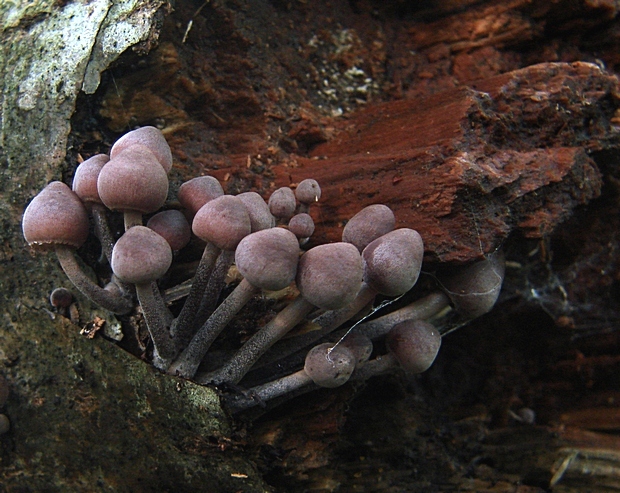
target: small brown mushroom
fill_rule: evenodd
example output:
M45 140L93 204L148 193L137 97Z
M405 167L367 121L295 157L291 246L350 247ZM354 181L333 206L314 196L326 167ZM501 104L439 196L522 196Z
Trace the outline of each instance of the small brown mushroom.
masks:
M201 207L211 200L224 195L223 188L217 179L211 176L206 175L193 178L183 183L180 187L178 193L178 198L183 207L189 212L192 218L196 214Z
M104 165L109 161L109 156L102 154L96 154L80 164L76 170L72 185L72 189L80 198L92 215L95 225L95 232L101 244L103 253L108 261L109 261L114 243L114 239L109 227L107 218L106 209L98 193L97 184L99 174Z
M187 378L193 377L200 363L215 339L232 319L250 299L262 290L281 290L288 286L295 277L299 255L299 247L296 237L290 232L281 228L270 228L250 234L241 240L236 250L235 256L237 268L244 278L240 283L197 332L188 346L170 368L168 373L181 375Z
M213 382L218 383L238 383L260 357L276 342L316 307L328 310L337 309L350 303L356 296L361 286L362 272L361 256L355 247L347 243L333 243L315 247L304 253L300 259L297 272L296 283L301 295L251 337L228 362L218 370L201 378L201 383Z
M273 216L281 220L288 220L295 214L296 204L295 193L288 187L282 187L275 190L269 198L268 203L269 208Z
M431 324L422 320L407 320L396 325L389 331L386 337L386 343L389 353L375 358L356 370L351 379L364 380L400 367L408 374L412 375L424 372L432 365L438 353L441 343L441 336L438 330Z
M146 147L151 153L152 152L167 174L169 173L173 163L171 150L161 131L155 127L150 126L146 126L131 131L119 138L112 147L110 151L111 160L130 146L139 145Z
M189 242L191 238L191 228L184 215L178 210L171 209L159 212L151 217L147 223L147 227L156 232L168 242L173 252L177 252L186 246Z
M97 190L102 201L110 210L123 212L126 230L135 225L142 225L142 215L155 212L164 205L168 192L168 178L166 172L154 155L146 147L139 145L134 145L123 149L104 165L99 174L97 182Z
M196 214L192 223L192 230L198 237L207 242L189 293L184 305L172 328L172 334L179 348L186 347L194 335L196 314L200 306L201 300L216 263L217 258L222 251L234 251L241 240L251 232L251 222L245 206L239 199L231 195L223 195L207 202Z
M172 262L172 251L167 241L153 230L143 226L134 226L125 232L115 244L112 255L111 266L115 275L123 282L135 284L138 298L155 348L154 363L157 367L164 369L176 354L176 350L165 322L168 318L166 307L158 296L153 291L158 288L154 282L166 273Z
M56 181L46 186L30 203L25 210L22 221L23 234L28 244L36 250L55 250L59 263L67 276L80 292L102 307L115 313L124 314L129 312L133 307L131 301L121 296L117 296L105 290L97 285L83 272L75 258L74 250L79 247L85 242L88 235L88 217L85 207L77 195L64 183Z
M395 218L394 214L390 208L382 204L374 204L364 208L351 218L344 227L342 236L342 240L356 246L361 253L370 242L393 230L395 226Z

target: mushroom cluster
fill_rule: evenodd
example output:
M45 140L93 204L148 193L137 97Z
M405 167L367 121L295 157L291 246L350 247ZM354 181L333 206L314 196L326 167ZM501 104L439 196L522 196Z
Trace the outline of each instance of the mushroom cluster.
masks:
M168 201L168 173L173 165L172 154L163 134L155 127L142 127L121 137L108 154L94 155L77 167L72 188L60 181L51 182L26 207L22 223L24 238L35 251L54 251L66 275L79 291L95 303L121 317L140 314L148 330L151 350L148 358L159 370L203 384L231 390L226 398L232 410L239 411L279 397L323 387L337 387L351 380L360 381L396 368L409 374L421 373L432 365L448 326L431 324L446 309L458 313L463 321L487 313L498 298L503 278L503 258L500 252L437 281L441 289L377 318L368 317L380 306L407 295L416 283L421 272L424 250L422 238L414 229L397 228L393 212L381 203L364 208L343 227L342 241L305 248L316 227L309 213L322 194L319 184L313 179L302 180L295 188L283 187L274 191L267 202L254 191L229 196L215 177L199 176L180 185L177 201ZM231 330L237 317L252 300L268 297L279 299L275 316L241 335ZM84 273L75 253L88 239L91 229L99 242L103 261L109 268L107 283L102 285ZM163 292L170 281L170 269L189 247L201 249L190 279ZM60 311L72 302L71 295L63 291L52 296ZM123 220L123 234L115 233L109 222L115 215ZM238 274L236 286L228 286L226 280L231 269ZM164 295L169 291L184 293L173 298ZM292 299L282 300L282 291Z

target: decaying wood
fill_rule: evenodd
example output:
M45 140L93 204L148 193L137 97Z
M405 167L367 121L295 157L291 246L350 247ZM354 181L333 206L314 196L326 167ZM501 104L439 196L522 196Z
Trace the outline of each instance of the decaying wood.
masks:
M518 231L525 237L538 238L546 236L578 206L599 195L602 181L591 153L616 144L620 135L615 127L614 117L619 104L618 80L591 63L554 64L546 63L480 81L474 85L440 93L421 100L398 101L370 106L340 125L336 137L312 150L311 158L297 158L297 168L279 168L279 184L295 183L306 177L314 177L320 182L324 193L316 217L321 226L318 241L337 240L345 221L363 207L375 203L385 203L395 211L399 226L416 228L423 235L428 256L441 261L467 261L497 248L511 232Z

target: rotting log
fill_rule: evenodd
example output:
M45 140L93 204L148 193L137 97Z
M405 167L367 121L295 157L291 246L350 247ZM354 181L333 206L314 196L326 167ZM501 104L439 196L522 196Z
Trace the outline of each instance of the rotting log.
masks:
M312 176L322 184L323 196L314 218L320 224L318 242L338 239L344 221L363 207L375 203L385 203L395 211L398 225L416 228L424 238L427 255L432 260L463 262L494 250L515 230L530 238L541 238L547 235L577 207L600 195L602 179L592 153L617 146L620 135L615 117L620 103L618 80L594 64L579 63L544 63L479 81L472 86L447 91L419 100L408 100L372 105L338 125L333 139L314 148L308 158L296 157L289 167L278 167L276 183L282 186Z

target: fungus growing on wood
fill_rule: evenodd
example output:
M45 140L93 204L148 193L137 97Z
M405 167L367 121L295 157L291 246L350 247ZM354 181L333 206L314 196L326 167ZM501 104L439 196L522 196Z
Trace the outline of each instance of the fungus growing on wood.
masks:
M171 170L173 162L171 150L165 138L160 130L155 127L150 126L146 126L131 131L119 138L112 147L110 151L110 157L113 159L125 150L132 146L138 145L146 147L154 155L167 174Z
M311 205L319 200L321 196L321 189L317 181L313 179L303 179L297 186L295 190L295 197L301 204L299 212L302 213L306 213Z
M192 217L196 214L201 207L211 200L224 195L223 188L217 179L211 176L200 176L189 180L183 183L180 187L178 193L178 198L183 207L188 210Z
M172 262L172 253L169 243L162 237L154 231L144 226L134 226L125 232L115 244L112 255L111 266L115 275L124 282L134 284L136 288L136 292L155 348L154 363L161 368L165 368L176 354L176 350L165 322L168 318L166 307L154 292L157 287L154 282L166 273Z
M470 265L462 267L455 272L453 271L439 279L442 287L454 306L457 312L463 316L470 319L476 318L490 311L495 304L501 290L505 273L505 258L502 250L498 250L481 260Z
M338 309L350 303L356 296L361 286L362 272L363 271L361 257L355 247L347 243L332 243L314 247L301 256L297 270L296 283L301 295L275 316L269 323L258 330L222 368L200 379L204 382L223 382L238 383L265 351L297 324L316 307L327 310Z
M268 203L269 208L274 217L281 220L288 220L295 214L296 204L296 200L294 192L288 187L282 187L275 190L269 198Z
M181 375L190 378L194 375L200 363L214 340L238 312L248 301L262 290L281 290L288 286L295 278L299 256L299 247L296 237L287 230L280 228L270 228L250 234L241 240L235 252L236 265L243 278L241 282L227 298L219 306L194 336L188 346L170 368L168 373Z
M123 314L131 311L132 307L131 301L121 296L116 296L95 284L82 270L75 257L74 250L81 246L86 240L88 235L88 217L85 207L77 195L64 183L56 181L46 186L30 203L25 210L22 221L22 228L24 237L30 246L38 251L54 250L61 266L67 276L80 292L101 306L115 313Z
M156 232L168 242L173 252L177 252L186 246L189 242L191 238L191 228L184 215L178 210L171 209L159 212L151 217L147 223L147 227Z
M195 331L194 325L196 313L200 306L201 300L216 263L217 258L222 251L234 252L240 241L251 232L251 222L245 206L241 200L231 195L223 195L207 202L196 214L192 223L192 229L195 235L207 242L192 284L189 294L181 311L173 326L173 336L176 340L179 348L184 348L190 341Z
M284 340L276 346L261 360L261 364L267 364L287 356L317 341L322 337L335 330L358 313L372 301L378 293L387 296L399 296L410 290L416 283L421 269L424 250L422 239L416 231L406 228L402 228L385 234L369 243L362 253L363 267L363 282L355 299L341 308L327 311L312 321L316 329L300 336Z
M374 204L364 208L356 214L348 221L343 230L342 236L342 240L356 246L360 252L372 241L393 230L395 226L395 218L394 214L390 208L382 204Z
M97 187L97 183L100 171L109 160L109 156L102 154L96 154L80 164L76 170L73 181L72 186L73 191L77 194L85 205L87 209L92 215L95 225L95 232L101 244L104 255L109 261L114 243L114 239L110 231L107 219L105 207L99 195Z
M101 170L97 182L97 188L102 201L111 211L123 211L126 230L135 225L142 225L142 215L155 212L164 205L168 192L168 178L166 172L152 152L143 146L133 145L122 150L106 163Z
M314 347L307 353L303 369L272 381L253 387L247 392L247 396L241 396L231 400L228 405L235 411L240 411L290 393L311 385L326 388L334 388L344 385L349 379L357 366L358 356L348 347L344 345L334 345L330 343L325 343Z
M441 343L441 336L438 330L431 324L422 320L407 320L396 325L389 331L386 337L386 345L388 349L388 354L377 357L369 361L353 374L352 378L363 380L400 367L408 374L412 375L424 372L432 365L438 353Z

